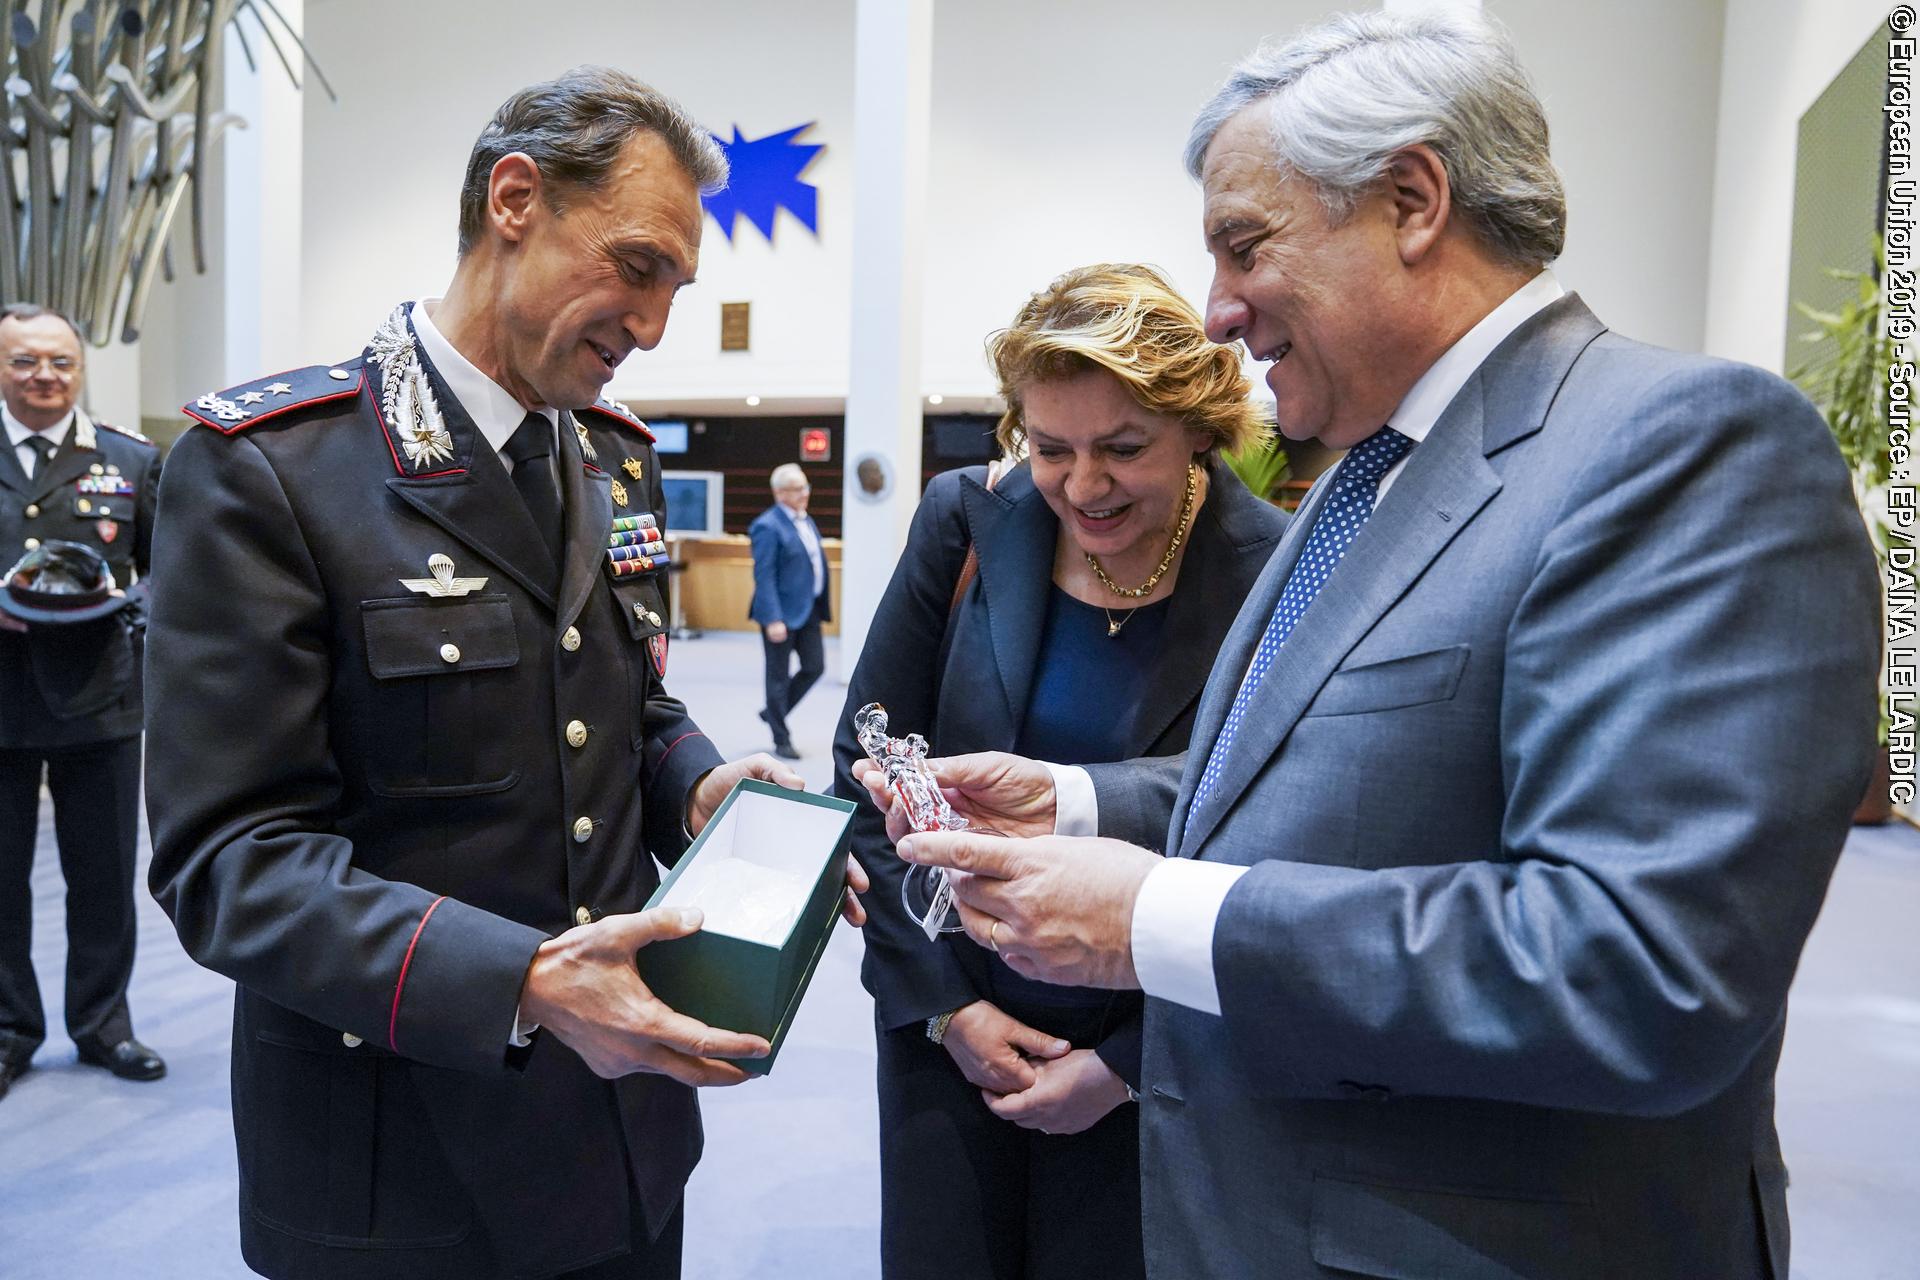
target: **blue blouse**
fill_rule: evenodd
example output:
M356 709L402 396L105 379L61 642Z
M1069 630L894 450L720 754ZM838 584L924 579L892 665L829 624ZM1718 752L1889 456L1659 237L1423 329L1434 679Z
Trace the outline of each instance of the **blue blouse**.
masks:
M1105 609L1079 601L1056 585L1051 588L1031 692L1016 752L1027 757L1062 764L1106 763L1129 758L1133 753L1129 740L1138 711L1157 675L1164 674L1162 646L1171 597L1129 610ZM1122 624L1118 633L1109 635L1110 620Z

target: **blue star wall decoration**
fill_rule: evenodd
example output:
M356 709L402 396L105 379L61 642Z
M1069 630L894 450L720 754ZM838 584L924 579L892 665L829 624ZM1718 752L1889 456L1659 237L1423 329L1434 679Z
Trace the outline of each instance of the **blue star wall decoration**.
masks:
M743 215L771 242L777 208L784 205L795 218L817 235L817 188L799 177L825 145L795 142L797 136L813 126L809 123L753 140L744 139L736 123L731 142L715 134L715 140L725 152L732 171L728 187L703 198L703 204L731 242L739 215Z

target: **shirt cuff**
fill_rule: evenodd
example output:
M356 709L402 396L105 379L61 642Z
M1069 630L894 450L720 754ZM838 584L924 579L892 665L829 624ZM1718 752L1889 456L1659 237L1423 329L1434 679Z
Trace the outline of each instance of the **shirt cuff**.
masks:
M513 1029L509 1041L510 1047L518 1048L525 1047L531 1043L531 1034L539 1029L539 1024L523 1024L520 1009L516 1004Z
M1056 816L1054 834L1062 836L1093 836L1098 834L1098 806L1097 795L1090 775L1082 767L1042 762L1052 777L1055 791Z
M1143 991L1150 996L1216 1015L1222 1013L1213 962L1213 943L1218 917L1227 893L1249 868L1180 858L1165 858L1149 874L1138 893L1131 924L1132 959Z

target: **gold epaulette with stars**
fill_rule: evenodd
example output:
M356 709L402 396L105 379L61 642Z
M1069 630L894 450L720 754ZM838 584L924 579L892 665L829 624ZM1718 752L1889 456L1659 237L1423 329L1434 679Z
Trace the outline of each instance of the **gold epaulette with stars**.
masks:
M360 357L338 365L318 365L264 377L223 391L206 393L182 408L187 416L224 434L231 435L295 410L359 395L365 378Z
M655 437L642 420L632 413L624 403L603 398L579 411L581 413L592 413L613 421L638 433L650 443L655 442Z

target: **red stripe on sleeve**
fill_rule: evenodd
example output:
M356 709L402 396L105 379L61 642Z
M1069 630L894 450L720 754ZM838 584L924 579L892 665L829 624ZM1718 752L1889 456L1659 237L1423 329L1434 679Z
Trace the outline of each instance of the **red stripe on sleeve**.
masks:
M435 899L423 915L411 938L396 982L390 1015L389 1038L390 1048L397 1053L397 1020L404 986L411 961L420 934L438 906L446 899L444 895Z
M664 764L666 759L680 743L694 737L707 737L703 732L693 731L684 734L674 740L663 753L659 763L656 768Z

